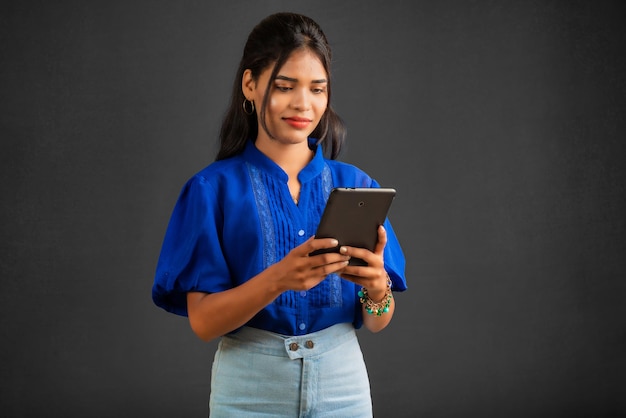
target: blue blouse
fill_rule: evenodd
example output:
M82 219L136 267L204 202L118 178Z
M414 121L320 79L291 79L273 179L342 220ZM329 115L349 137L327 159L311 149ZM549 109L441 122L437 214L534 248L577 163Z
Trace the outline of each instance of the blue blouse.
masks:
M230 158L214 162L191 178L184 186L173 211L164 239L157 267L152 293L154 303L167 311L181 315L187 315L186 292L193 291L212 293L227 290L243 283L285 257L288 252L314 235L330 191L332 187L380 187L378 183L358 168L338 161L325 159L321 148L310 142L316 156L298 175L301 185L299 205L293 202L287 184L288 176L280 167L256 148L250 140L242 153ZM308 291L286 291L250 320L246 325L286 335L300 335L318 331L338 323L353 323L357 329L362 325L362 310L357 294L360 287L333 274ZM388 240L384 253L385 267L393 283L393 291L402 291L406 289L404 254L390 224L386 219L385 224Z

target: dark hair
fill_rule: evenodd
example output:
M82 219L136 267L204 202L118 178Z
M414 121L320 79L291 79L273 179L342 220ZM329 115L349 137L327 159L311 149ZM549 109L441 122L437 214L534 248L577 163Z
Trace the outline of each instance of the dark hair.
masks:
M264 70L273 65L270 81L274 79L277 73L293 51L304 48L314 53L320 60L328 76L328 106L318 125L310 136L316 138L321 145L326 156L334 160L339 155L346 133L345 125L330 106L331 88L331 79L330 72L331 50L325 35L318 24L308 17L293 13L277 13L267 17L254 27L248 37L234 82L229 107L224 117L220 133L220 147L216 160L224 159L242 152L248 139L255 139L258 133L258 124L255 112L250 115L245 113L242 105L245 98L242 91L242 78L246 68L251 71L253 79L256 80ZM263 102L258 110L262 127L269 132L265 123L265 114L272 84L268 83Z

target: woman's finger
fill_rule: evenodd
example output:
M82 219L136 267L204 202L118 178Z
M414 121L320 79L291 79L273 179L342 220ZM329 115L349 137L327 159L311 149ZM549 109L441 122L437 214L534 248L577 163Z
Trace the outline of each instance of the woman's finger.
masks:
M374 253L378 255L383 255L385 246L387 242L387 238L386 231L383 225L380 225L377 232L378 232L378 238L377 243L374 250Z

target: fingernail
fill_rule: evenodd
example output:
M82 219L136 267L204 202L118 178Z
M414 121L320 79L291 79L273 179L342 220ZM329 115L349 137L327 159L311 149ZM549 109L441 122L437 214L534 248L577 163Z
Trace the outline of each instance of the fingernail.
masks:
M340 251L341 253L345 253L347 252L347 248L343 246L341 248L340 246Z

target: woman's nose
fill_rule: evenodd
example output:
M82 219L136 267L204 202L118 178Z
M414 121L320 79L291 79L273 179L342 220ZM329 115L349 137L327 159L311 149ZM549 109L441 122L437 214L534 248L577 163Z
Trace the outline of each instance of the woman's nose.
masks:
M311 101L308 92L303 89L298 89L292 97L291 105L294 109L302 111L309 110Z

